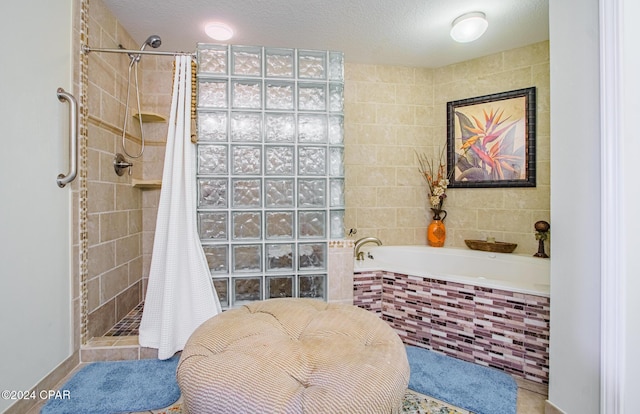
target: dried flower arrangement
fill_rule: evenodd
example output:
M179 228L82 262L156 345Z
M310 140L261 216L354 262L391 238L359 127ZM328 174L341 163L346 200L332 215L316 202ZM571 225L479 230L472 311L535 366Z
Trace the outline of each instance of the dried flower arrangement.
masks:
M424 154L416 153L418 160L419 166L418 168L421 175L427 184L429 195L429 202L433 211L442 211L444 201L447 197L446 192L449 182L450 174L447 173L445 159L445 147L443 147L440 152L440 156L437 162L431 159Z

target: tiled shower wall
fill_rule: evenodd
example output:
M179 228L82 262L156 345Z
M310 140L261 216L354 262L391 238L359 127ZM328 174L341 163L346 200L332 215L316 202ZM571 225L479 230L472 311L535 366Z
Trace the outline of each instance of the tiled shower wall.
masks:
M87 339L101 335L139 303L142 297L142 265L141 250L142 210L140 190L131 187L130 175L116 176L112 166L114 154L122 151L120 142L124 112L128 60L126 55L90 53L88 57L87 107L88 111L87 154L87 224L88 244L87 261ZM128 48L138 48L100 0L91 0L89 5L88 42L93 47L116 48L119 43ZM140 132L135 123L130 121L127 141L130 151L137 151ZM138 165L133 171L139 175Z
M409 276L390 272L365 272L354 274L354 304L377 314L391 325L400 336L405 344L431 349L457 358L500 369L512 374L535 382L548 383L549 363L549 298L420 277Z
M169 56L160 56L146 55L141 61L142 74L143 110L160 115L168 121L170 114L174 59ZM145 182L158 183L162 180L167 133L168 129L168 122L159 121L142 123L145 140L145 149L143 157L138 160L140 177ZM159 185L141 186L142 208L142 268L143 298L145 293L150 269L157 214L161 190Z

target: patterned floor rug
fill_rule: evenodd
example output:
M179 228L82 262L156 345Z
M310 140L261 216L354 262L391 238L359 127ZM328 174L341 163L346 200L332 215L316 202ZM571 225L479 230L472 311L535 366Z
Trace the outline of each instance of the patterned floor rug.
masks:
M418 393L408 389L404 397L402 414L474 414L468 411L458 408L435 399ZM167 408L160 410L146 411L142 413L130 413L133 414L186 414L186 410L182 409L182 399Z

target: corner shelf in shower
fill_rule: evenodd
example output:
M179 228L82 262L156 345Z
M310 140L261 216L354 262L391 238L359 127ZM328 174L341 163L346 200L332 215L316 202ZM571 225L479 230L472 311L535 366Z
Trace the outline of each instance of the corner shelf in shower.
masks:
M132 179L131 182L132 187L136 188L145 189L160 189L162 184L161 180L150 180Z
M166 122L166 118L156 113L143 111L143 112L133 114L133 117L137 119L141 119L143 121L141 122L150 123Z

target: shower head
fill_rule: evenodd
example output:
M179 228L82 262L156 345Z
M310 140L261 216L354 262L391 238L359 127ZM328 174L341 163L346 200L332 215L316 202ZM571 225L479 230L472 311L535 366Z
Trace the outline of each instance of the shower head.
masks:
M157 48L162 44L160 36L156 35L150 35L141 46L141 50L145 50L143 49L148 45L154 48Z
M161 39L159 35L150 35L141 46L140 51L143 51L146 47L148 45L154 48L158 48L162 43ZM141 54L129 54L131 61L129 67L131 68L135 63L139 62L141 58Z

